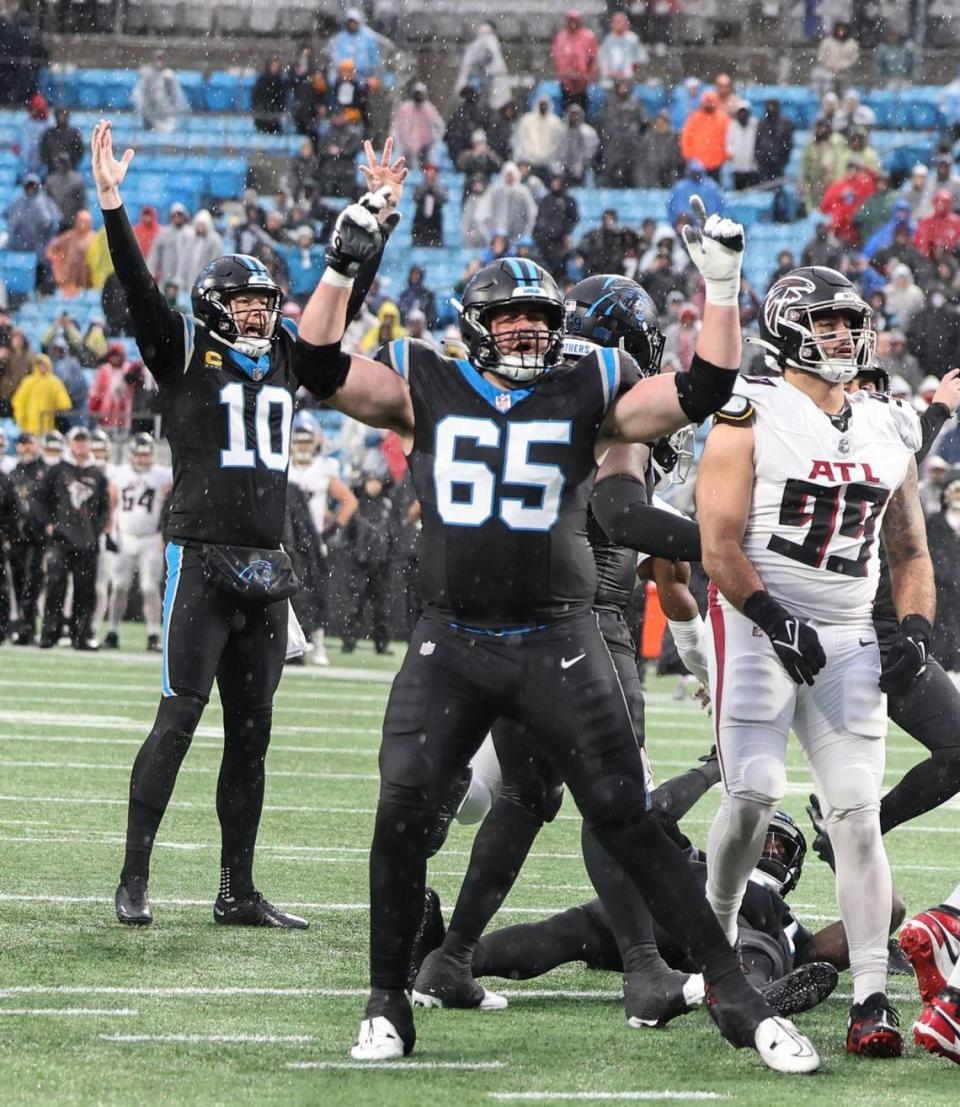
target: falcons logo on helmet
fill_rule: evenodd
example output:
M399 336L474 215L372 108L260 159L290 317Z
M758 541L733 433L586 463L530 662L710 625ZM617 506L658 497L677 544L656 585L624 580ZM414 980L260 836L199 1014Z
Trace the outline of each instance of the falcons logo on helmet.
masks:
M806 277L787 275L777 282L767 295L763 304L765 326L774 337L783 337L780 327L780 322L786 309L792 304L800 302L803 298L816 290L816 285Z

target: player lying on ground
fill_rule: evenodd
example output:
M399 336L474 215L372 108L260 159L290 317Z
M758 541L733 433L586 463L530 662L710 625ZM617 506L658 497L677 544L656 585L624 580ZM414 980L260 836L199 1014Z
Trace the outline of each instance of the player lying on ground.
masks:
M783 373L783 378L745 378L709 434L699 472L697 491L704 565L713 582L710 604L712 639L710 682L725 795L708 837L708 897L732 945L737 939L737 917L746 885L763 845L767 824L786 792L785 757L790 726L799 738L823 804L836 857L838 902L849 942L854 993L847 1038L848 1051L879 1057L899 1056L902 1042L886 995L887 943L893 888L879 825L886 717L883 691L906 691L923 670L936 601L913 454L920 446L920 430L914 410L882 396L844 393L843 384L873 362L872 312L845 277L833 270L813 266L796 270L777 281L763 300L760 337ZM899 627L883 666L871 615L879 574L878 545L882 527Z
M371 856L371 993L353 1056L364 1061L400 1056L415 1047L415 1025L403 985L424 896L427 843L442 803L495 720L505 716L527 727L558 768L592 832L642 892L653 916L674 930L706 976L712 1015L732 1044L757 1048L769 1066L809 1072L820 1064L814 1049L749 987L679 850L647 808L643 765L630 714L591 608L596 589L595 567L585 538L587 502L599 457L613 444L654 440L715 411L731 391L741 352L737 298L744 235L738 225L712 217L688 244L707 284L704 324L691 372L640 380L633 360L621 351L602 351L584 357L568 372L552 374L562 344L563 296L551 276L531 262L507 259L481 269L464 292L463 330L470 358L453 362L414 342L394 342L384 351L385 364L340 352L353 273L380 248L375 195L341 213L328 252L328 267L301 320L301 338L314 346L314 369L329 376L322 394L332 406L364 422L397 431L407 453L423 515L421 579L425 608L388 701L380 758L381 786Z

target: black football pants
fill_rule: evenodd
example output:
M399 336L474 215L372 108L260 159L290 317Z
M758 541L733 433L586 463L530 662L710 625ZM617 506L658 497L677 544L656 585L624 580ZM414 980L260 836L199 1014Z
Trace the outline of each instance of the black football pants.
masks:
M96 578L98 549L74 549L54 544L48 550L47 561L47 584L41 638L42 642L55 643L60 635L69 576L73 581L73 595L70 633L71 641L75 644L92 637L92 620L96 603Z
M44 547L42 543L16 542L11 545L10 554L10 568L20 621L20 628L32 637L36 630L36 618L38 601L43 581L43 563Z
M496 719L504 716L524 725L569 788L580 811L605 850L612 855L640 889L654 917L678 934L699 963L724 973L735 966L734 956L681 852L647 810L643 765L629 709L607 646L592 613L568 619L538 631L504 637L470 634L426 616L419 622L389 698L380 757L381 787L371 857L371 984L378 989L402 989L411 946L421 916L428 840L440 804Z

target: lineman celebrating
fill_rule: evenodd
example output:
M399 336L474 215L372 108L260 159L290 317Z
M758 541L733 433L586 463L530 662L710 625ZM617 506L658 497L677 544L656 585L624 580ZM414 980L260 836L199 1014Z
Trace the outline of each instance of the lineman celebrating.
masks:
M287 635L288 599L297 583L281 545L294 395L298 385L319 386L303 356L293 323L281 319L280 290L258 259L237 254L215 259L199 275L192 290L192 317L171 309L154 282L137 245L118 190L135 152L114 158L109 122L100 122L92 133L93 172L114 266L128 302L141 356L156 380L173 463L173 484L165 536L167 580L164 598L162 696L153 728L136 757L131 778L125 860L115 899L117 918L125 924L146 925L153 919L146 890L153 844L176 779L216 678L224 714L224 749L216 797L222 834L221 877L213 917L220 924L304 928L307 921L276 909L256 890L253 880L253 857L264 792L264 761L270 737L273 697L281 676ZM374 183L380 168L367 171Z

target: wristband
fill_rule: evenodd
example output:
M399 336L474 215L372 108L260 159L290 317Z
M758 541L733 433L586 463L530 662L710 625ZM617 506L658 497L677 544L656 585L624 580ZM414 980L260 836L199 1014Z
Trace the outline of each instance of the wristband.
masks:
M345 275L338 272L328 264L321 277L321 283L340 289L352 290L355 282L354 277Z
M738 306L741 280L740 271L735 276L721 279L709 279L704 276L705 294L705 302L717 306Z
M928 642L932 635L932 627L929 621L923 616L919 614L911 614L904 617L900 624L900 629L902 633L910 637L918 637Z
M768 627L779 622L784 618L789 617L785 609L765 590L759 589L747 598L742 609L744 614L769 635Z

